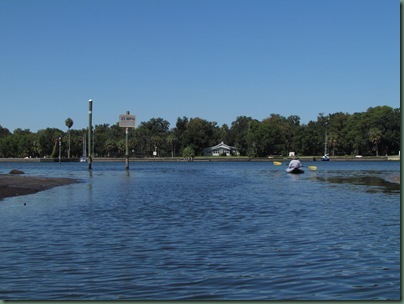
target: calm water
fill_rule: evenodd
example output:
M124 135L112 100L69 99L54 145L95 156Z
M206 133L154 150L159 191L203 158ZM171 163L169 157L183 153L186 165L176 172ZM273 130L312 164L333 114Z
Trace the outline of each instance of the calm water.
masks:
M0 299L92 300L132 299L176 300L180 299L337 300L400 299L400 187L384 180L391 180L400 173L399 162L331 162L315 162L319 169L300 175L285 174L285 166L275 166L271 163L217 163L203 162L183 163L131 163L131 171L125 172L124 163L94 163L92 173L87 170L87 163L0 164L0 174L19 168L30 175L61 176L81 179L81 183L56 188L36 194L0 200Z

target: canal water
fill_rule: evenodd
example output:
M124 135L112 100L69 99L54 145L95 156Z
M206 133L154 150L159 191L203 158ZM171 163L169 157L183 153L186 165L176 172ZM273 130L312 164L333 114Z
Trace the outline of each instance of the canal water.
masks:
M20 169L31 175L77 178L80 183L55 188L32 195L0 199L0 299L31 300L289 300L400 300L400 186L394 182L400 174L399 162L331 162L306 163L318 166L317 170L298 175L285 174L286 165L276 166L268 162L133 162L127 172L124 163L94 163L90 173L83 163L0 163L0 173L7 173L12 169Z

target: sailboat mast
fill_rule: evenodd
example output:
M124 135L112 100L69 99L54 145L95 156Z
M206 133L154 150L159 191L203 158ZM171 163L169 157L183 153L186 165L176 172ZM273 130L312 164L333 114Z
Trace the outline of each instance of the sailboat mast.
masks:
M84 133L83 140L83 155L82 155L84 158L87 157L86 146L86 136Z

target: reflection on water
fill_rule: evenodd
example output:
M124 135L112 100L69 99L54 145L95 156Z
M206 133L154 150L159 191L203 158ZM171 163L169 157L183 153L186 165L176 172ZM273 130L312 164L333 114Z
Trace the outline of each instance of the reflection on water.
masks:
M0 299L37 300L208 300L396 300L400 298L400 194L398 188L384 177L399 174L399 164L385 163L348 164L342 163L317 164L318 169L298 175L287 174L284 169L268 163L195 163L135 163L126 171L122 163L93 163L93 170L89 172L84 164L23 164L20 168L28 174L78 178L82 183L55 188L33 195L10 198L0 201ZM16 164L1 164L1 170L9 171Z

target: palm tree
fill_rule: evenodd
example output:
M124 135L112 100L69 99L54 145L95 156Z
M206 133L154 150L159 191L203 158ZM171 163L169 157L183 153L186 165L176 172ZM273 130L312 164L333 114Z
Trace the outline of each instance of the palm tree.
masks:
M369 139L374 145L375 143L376 156L379 156L378 151L378 143L379 143L381 139L383 134L382 133L378 128L371 128L368 133Z
M73 121L71 118L69 118L65 120L65 124L68 128L68 136L69 134L68 141L68 158L70 158L70 129L73 125L74 122Z
M195 152L193 148L191 146L187 146L186 149L185 147L182 154L185 159L189 161L193 161L192 160L195 156Z
M329 136L328 137L328 142L330 147L332 147L332 156L335 156L335 151L338 145L338 135L334 132L330 132Z
M176 141L176 137L172 134L168 135L166 139L167 143L171 146L171 150L172 158L174 157L174 142Z

